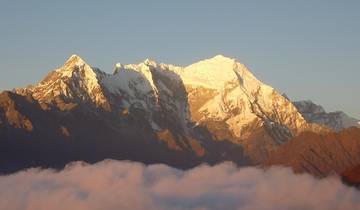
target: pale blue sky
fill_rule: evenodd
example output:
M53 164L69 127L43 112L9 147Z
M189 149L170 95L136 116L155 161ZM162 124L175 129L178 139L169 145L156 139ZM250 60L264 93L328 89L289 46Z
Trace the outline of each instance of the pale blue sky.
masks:
M293 1L289 0L280 1L274 0L254 1L205 1L197 0L165 1L155 0L149 1L66 1L35 1L0 0L0 90L22 87L40 80L51 70L62 65L71 54L78 54L90 64L98 67L107 72L111 72L115 63L139 63L147 57L161 62L184 65L219 54L235 58L247 65L258 78L282 92L286 92L292 100L310 99L323 105L328 111L343 110L355 117L360 118L360 97L359 93L360 63L360 1L306 0Z

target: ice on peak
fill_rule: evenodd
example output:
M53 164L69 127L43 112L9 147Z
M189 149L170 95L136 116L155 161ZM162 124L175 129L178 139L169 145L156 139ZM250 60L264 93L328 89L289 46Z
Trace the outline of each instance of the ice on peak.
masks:
M223 56L224 55L216 55L214 57L199 61L199 62L189 65L192 66L197 65L199 64L205 67L206 66L226 66L226 65L232 68L232 67L236 61L235 59Z
M123 69L124 69L124 65L118 62L118 63L115 64L115 68L113 74L113 75L116 74Z
M68 59L63 66L50 73L44 80L32 88L30 90L34 92L33 97L37 99L44 97L48 94L52 94L53 97L60 95L71 98L77 96L82 99L90 98L96 105L105 107L107 102L105 97L102 91L98 77L101 73L99 69L94 69L86 63L83 59L76 55L72 55ZM45 97L44 100L48 100Z
M229 62L234 61L236 60L233 58L227 57L221 54L219 54L215 56L214 57L209 59L210 60L226 61L231 61Z
M81 77L85 82L86 80L86 86L88 86L88 89L91 90L96 87L98 86L97 74L98 73L80 57L79 56L74 54L68 59L62 67L56 70L57 73L60 73L61 77ZM81 73L77 72L80 69Z
M65 63L65 64L68 63L80 62L85 63L85 61L79 56L75 54L71 55Z
M78 59L80 58L81 60L80 56L79 56L76 54L72 54L69 59L70 59L74 58L75 60L75 58Z
M75 67L82 68L88 67L87 68L87 69L91 69L91 67L79 56L75 54L72 54L65 63L62 68L58 69L58 72L62 72L65 73L71 71L75 69Z
M149 66L156 66L157 65L156 61L152 60L148 58L146 59L145 60L143 63Z
M120 63L116 63L115 67L117 68L121 68L122 66L122 64Z
M185 83L191 83L191 84L203 86L215 89L223 88L225 83L237 81L243 76L241 84L245 81L254 81L258 84L259 82L244 65L238 62L234 59L226 57L222 55L218 55L209 59L203 60L194 64L187 66L181 74L181 76Z

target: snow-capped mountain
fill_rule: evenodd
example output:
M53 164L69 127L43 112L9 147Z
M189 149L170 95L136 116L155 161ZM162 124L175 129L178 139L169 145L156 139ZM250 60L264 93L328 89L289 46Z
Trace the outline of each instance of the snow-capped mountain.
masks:
M102 72L98 69L92 68L78 56L72 55L64 66L50 73L47 78L39 84L26 90L43 106L59 102L63 104L60 108L70 107L77 102L92 102L97 106L109 111L120 112L135 108L145 112L145 119L155 131L161 131L168 128L169 124L168 119L176 119L176 127L182 128L179 132L185 135L191 135L193 128L199 126L205 127L216 140L227 140L237 144L243 144L250 145L255 143L254 130L263 130L263 135L268 136L258 141L269 141L256 143L266 145L268 151L277 145L285 142L297 134L306 130L327 130L319 126L308 124L291 102L279 94L276 90L260 81L242 64L233 59L221 55L184 67L179 67L171 65L157 63L148 59L139 64L118 65L113 75ZM159 113L167 113L161 118ZM249 151L249 155L255 154L253 151Z
M109 74L89 65L77 55L72 55L63 66L49 73L47 77L38 84L24 88L18 88L11 92L4 92L0 98L0 121L0 135L6 142L1 148L6 150L6 154L19 152L12 146L17 141L28 153L27 159L39 156L44 151L34 145L39 143L53 149L56 144L56 151L52 153L46 150L47 164L62 164L64 157L58 160L59 156L66 154L68 160L79 159L94 161L105 158L130 159L148 162L161 162L183 167L206 161L211 163L223 160L231 160L241 164L257 164L266 159L270 153L291 139L306 131L321 133L331 132L330 128L308 122L293 104L271 87L258 80L245 66L234 59L220 55L183 67L154 62L148 59L138 64L117 64L113 74ZM21 144L26 139L33 143L27 145ZM4 159L10 159L7 155Z
M56 104L61 109L66 109L71 108L71 104L65 102L64 100L83 102L92 102L97 106L105 109L109 109L108 101L104 95L99 79L99 74L104 73L99 70L91 67L87 64L77 55L72 55L62 67L51 72L37 85L22 89L15 89L15 92L19 94L24 94L28 93L43 106L46 107L50 104ZM70 106L63 106L59 103L62 103Z
M17 93L28 92L41 104L46 106L53 103L57 103L56 99L59 97L70 102L92 102L98 107L108 110L112 108L121 110L135 107L148 112L150 116L149 123L155 123L150 114L157 111L171 111L178 114L181 119L182 127L186 128L188 123L203 124L210 120L224 123L233 138L243 139L247 134L245 130L252 123L259 123L274 131L273 135L277 135L275 140L281 142L285 141L290 137L306 129L320 129L316 125L310 126L292 104L278 93L271 87L262 83L242 64L232 59L220 55L185 67L180 67L164 64L158 64L148 59L139 64L119 65L113 75L107 74L96 68L92 68L78 56L72 55L64 66L52 72L41 82L33 87L15 90ZM187 99L176 96L176 92L182 92Z
M306 101L299 101L293 102L299 111L308 122L316 123L319 124L332 128L337 131L339 131L345 128L354 127L360 127L360 121L347 115L347 114L341 111L331 112L327 113L323 107L312 102L312 101L308 100Z

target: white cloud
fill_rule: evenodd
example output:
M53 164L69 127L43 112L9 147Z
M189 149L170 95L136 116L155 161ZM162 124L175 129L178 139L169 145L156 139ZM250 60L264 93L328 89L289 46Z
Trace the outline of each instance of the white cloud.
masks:
M198 210L213 209L225 210L230 209L252 210L265 209L275 210L288 209L314 209L318 210L347 209L360 209L360 192L344 185L335 177L319 180L307 175L295 175L287 168L273 167L265 171L252 167L239 169L230 163L225 163L215 166L200 166L188 171L182 171L163 165L144 166L143 164L123 161L112 161L108 160L94 165L87 165L79 162L71 164L65 169L59 172L48 170L33 169L6 176L0 177L0 209L13 210L13 209L40 210L74 209L79 210L117 210L122 209L141 210L194 209Z

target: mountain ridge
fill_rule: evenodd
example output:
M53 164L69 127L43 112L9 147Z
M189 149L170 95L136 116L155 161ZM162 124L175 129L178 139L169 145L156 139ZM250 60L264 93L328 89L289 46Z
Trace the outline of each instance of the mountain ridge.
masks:
M349 116L345 113L341 111L327 112L325 110L322 106L316 104L310 100L306 100L304 101L297 101L293 102L293 103L308 122L316 123L319 124L332 128L337 131L341 131L343 129L353 127L360 127L360 120L358 120Z
M112 75L90 66L80 56L72 55L63 66L50 72L40 83L26 88L17 88L12 92L6 92L0 97L5 102L0 104L0 136L3 152L4 171L31 165L60 166L72 160L98 161L107 158L136 160L148 163L165 163L179 168L190 167L203 162L212 163L229 160L241 165L257 165L267 160L271 154L283 145L305 132L314 132L320 135L333 132L331 128L308 122L290 100L279 94L276 90L257 79L246 66L233 59L219 55L184 67L147 60L138 64L117 64ZM26 153L20 157L15 155L20 150Z

